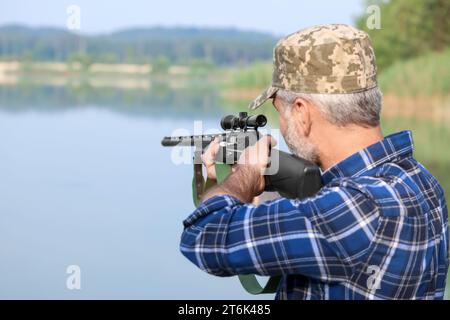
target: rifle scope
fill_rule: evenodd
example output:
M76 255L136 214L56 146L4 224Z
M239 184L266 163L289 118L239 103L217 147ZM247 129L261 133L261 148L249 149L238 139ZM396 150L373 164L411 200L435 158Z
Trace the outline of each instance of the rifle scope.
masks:
M222 129L227 130L234 130L241 129L246 130L244 129L251 128L256 129L259 127L264 127L267 122L267 118L263 115L258 115L250 116L245 112L240 112L238 117L231 115L224 116L221 120L221 125Z

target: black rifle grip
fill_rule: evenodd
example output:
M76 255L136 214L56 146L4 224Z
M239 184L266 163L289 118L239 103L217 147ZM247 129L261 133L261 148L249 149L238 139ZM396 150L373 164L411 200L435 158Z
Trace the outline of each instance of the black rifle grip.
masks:
M319 191L322 185L321 180L321 175L319 167L309 161L273 148L270 155L270 166L278 165L278 170L273 174L267 175L265 176L266 186L265 191L275 191L279 192L281 196L292 199L301 199L307 197L312 196Z

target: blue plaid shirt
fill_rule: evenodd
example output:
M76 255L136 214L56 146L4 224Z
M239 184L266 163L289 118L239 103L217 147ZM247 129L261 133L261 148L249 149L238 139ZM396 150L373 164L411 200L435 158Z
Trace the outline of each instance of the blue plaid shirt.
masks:
M241 274L255 274L268 276L283 275L275 298L282 299L443 299L448 263L448 218L444 192L436 179L419 163L413 158L413 144L410 132L400 132L356 153L323 173L323 188L313 197L302 200L277 199L257 206L244 203L230 196L216 196L204 202L185 220L180 249L186 257L204 271L219 276L229 276Z

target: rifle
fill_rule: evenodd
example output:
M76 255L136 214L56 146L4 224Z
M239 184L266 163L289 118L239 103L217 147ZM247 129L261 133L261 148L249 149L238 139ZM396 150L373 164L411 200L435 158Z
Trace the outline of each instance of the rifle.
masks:
M188 136L164 137L161 143L166 147L183 146L196 147L194 154L194 167L200 165L201 170L201 155L206 148L216 137L220 138L219 146L219 151L216 158L217 163L232 165L236 163L244 149L256 143L262 137L257 128L264 127L267 123L267 118L263 115L248 116L246 112L240 112L238 117L231 115L223 117L221 121L221 126L225 133L220 134ZM266 172L265 177L266 186L265 191L276 191L283 197L294 199L300 199L314 195L321 188L320 170L315 164L291 154L275 149L270 149L269 166ZM197 196L201 195L203 188L197 188ZM198 172L193 176L199 176Z
M264 127L267 123L267 118L263 115L256 115L250 116L245 112L240 112L238 117L229 114L221 119L221 127L226 132L218 134L203 135L164 137L161 143L166 147L195 147L194 156L194 177L192 182L193 200L195 205L199 205L201 194L215 183L207 180L205 184L202 174L202 167L201 154L215 138L219 136L219 149L216 159L216 168L217 182L221 183L231 172L231 166L237 162L241 154L246 148L255 144L262 137L257 128ZM276 191L283 197L291 199L300 199L312 196L321 188L321 175L320 170L315 164L294 155L272 148L270 150L268 167L265 173L265 191ZM251 294L271 293L276 292L281 276L271 277L265 287L261 286L254 275L238 275L242 285Z

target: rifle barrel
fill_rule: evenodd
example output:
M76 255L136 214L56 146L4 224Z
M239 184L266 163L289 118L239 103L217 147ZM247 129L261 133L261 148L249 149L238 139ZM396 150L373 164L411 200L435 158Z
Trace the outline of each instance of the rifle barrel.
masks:
M214 134L210 135L206 135L184 136L171 136L173 137L168 136L164 137L162 141L161 142L162 146L168 147L181 146L194 146L199 145L206 146L210 143L215 139L215 137L225 136L225 134Z

